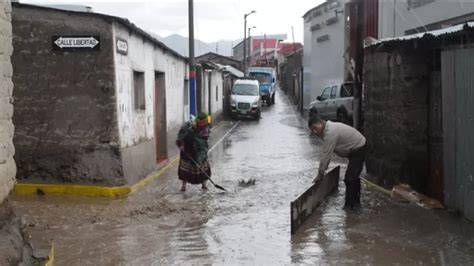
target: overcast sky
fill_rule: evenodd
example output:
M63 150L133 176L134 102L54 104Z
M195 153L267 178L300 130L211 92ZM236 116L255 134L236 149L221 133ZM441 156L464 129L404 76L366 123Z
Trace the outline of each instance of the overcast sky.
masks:
M257 13L248 17L248 26L258 27L252 31L252 35L286 33L291 42L291 27L294 26L295 41L303 42L303 16L305 12L323 2L323 0L243 0L195 0L195 38L207 42L211 42L226 39L233 40L243 37L243 14L255 9ZM82 4L90 6L97 12L109 14L127 18L140 27L146 30L152 31L164 37L176 33L188 37L188 21L187 16L188 0L124 1L117 0L85 1L78 0L60 1L28 0L22 0L21 3L72 4Z

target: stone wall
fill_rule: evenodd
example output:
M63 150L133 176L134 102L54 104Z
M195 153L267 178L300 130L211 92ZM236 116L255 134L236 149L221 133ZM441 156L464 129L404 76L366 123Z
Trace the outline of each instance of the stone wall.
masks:
M10 1L3 1L0 5L0 205L12 189L15 182L16 169L13 157L15 150L12 142L14 131L14 127L12 121L13 110L12 99L13 84L11 80L12 74L12 67L10 59L13 50L12 43L11 10Z
M30 265L37 262L31 260L31 252L26 242L21 228L20 219L16 216L8 199L9 194L15 184L16 166L13 158L15 151L13 144L14 127L12 121L13 110L12 101L12 93L13 89L12 76L12 67L10 57L13 51L12 42L11 9L11 5L9 0L0 2L0 237L0 265L17 265L19 264Z
M429 117L428 100L431 74L430 61L433 57L422 47L414 48L413 43L409 43L405 45L400 44L395 47L383 49L369 48L365 50L364 71L364 111L365 121L364 132L367 139L367 156L366 165L369 175L375 177L379 183L389 186L401 182L409 184L422 191L427 178L429 164L428 155L428 131Z
M15 112L12 120L16 126L14 141L16 152L15 156L18 167L18 179L30 182L68 182L92 184L120 185L125 183L121 164L119 136L117 126L114 61L112 24L103 17L93 14L77 13L24 5L14 4L12 15L14 52L12 57L15 89L13 94ZM100 37L100 49L67 51L53 49L53 37L65 35L94 35Z

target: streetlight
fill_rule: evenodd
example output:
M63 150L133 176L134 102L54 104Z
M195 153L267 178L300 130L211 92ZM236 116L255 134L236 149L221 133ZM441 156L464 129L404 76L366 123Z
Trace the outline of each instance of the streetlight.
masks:
M256 29L258 27L255 26L251 26L253 27L249 27L248 30L248 37L251 38L251 31L252 29Z
M243 59L244 67L243 65L244 74L245 76L246 72L246 65L247 49L246 45L247 35L246 37L247 31L247 17L252 14L255 14L256 12L257 11L253 10L252 11L246 14L244 14L244 40L243 38L244 46L244 51L243 55L244 55Z

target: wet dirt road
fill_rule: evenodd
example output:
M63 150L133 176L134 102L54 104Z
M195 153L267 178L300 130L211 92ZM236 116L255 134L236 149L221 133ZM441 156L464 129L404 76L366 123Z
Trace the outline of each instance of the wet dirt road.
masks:
M179 264L334 264L362 264L377 265L384 264L472 265L474 261L474 227L472 223L442 211L427 211L415 206L395 203L381 194L364 189L362 202L363 208L360 213L342 211L344 186L341 182L339 192L317 211L296 235L290 236L289 204L310 185L317 168L319 141L309 136L304 120L300 119L285 97L278 93L276 105L265 109L260 122L248 120L222 123L214 132L211 140L212 150L210 157L214 180L230 191L224 194L211 186L208 192L202 192L199 186L189 187L186 193L179 192L180 183L177 179L175 167L139 192L123 199L106 199L52 196L14 197L14 204L18 212L24 214L33 237L54 240L57 265L156 265ZM255 186L239 187L238 180L256 179ZM341 164L345 172L344 160L334 160L332 166Z

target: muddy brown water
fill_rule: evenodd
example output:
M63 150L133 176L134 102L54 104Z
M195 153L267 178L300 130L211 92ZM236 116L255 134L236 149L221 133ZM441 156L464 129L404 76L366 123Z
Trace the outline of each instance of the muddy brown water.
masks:
M353 264L383 265L387 264L474 265L474 227L472 223L443 211L428 211L415 206L395 203L383 195L364 189L361 212L343 211L344 187L342 181L339 191L328 200L294 236L290 236L290 203L308 187L315 174L320 146L318 140L309 136L305 123L297 116L286 98L278 95L277 104L264 110L261 121L242 120L222 142L217 144L210 155L214 180L230 191L226 194L211 187L204 193L198 186L190 187L186 193L179 192L180 185L174 168L139 192L123 199L104 199L58 196L34 196L14 197L14 206L19 213L23 214L33 237L52 240L56 249L56 265L157 265L180 264L330 264L336 265ZM215 144L236 122L226 122L214 132L210 144ZM240 180L256 179L255 186L242 187L237 184ZM345 161L334 159L332 166L341 164L345 172Z

